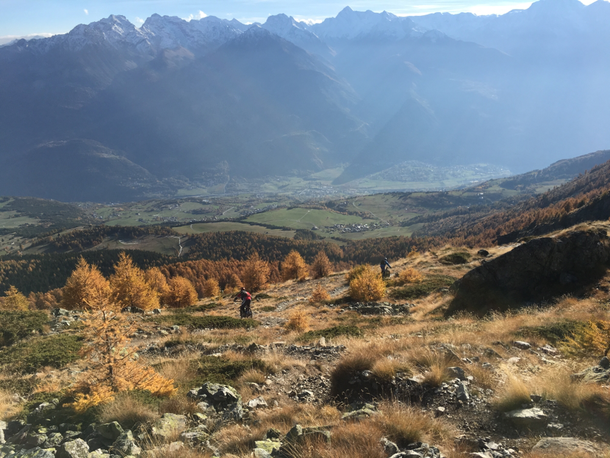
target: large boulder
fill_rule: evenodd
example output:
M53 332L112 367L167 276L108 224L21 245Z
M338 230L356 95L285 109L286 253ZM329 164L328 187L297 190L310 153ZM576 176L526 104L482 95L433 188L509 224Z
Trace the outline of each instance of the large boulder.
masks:
M569 232L555 237L537 238L519 246L507 253L487 262L469 272L455 284L456 294L447 311L448 316L460 311L468 311L479 315L483 315L493 310L504 310L521 307L529 303L537 303L580 290L595 283L606 270L610 259L610 241L604 229L590 229Z
M105 439L112 441L115 441L118 437L122 435L124 431L120 424L116 421L98 425L95 427L95 431L101 436Z
M80 439L75 440L66 442L61 445L57 451L56 458L88 458L89 454L89 446L84 440Z
M141 448L137 446L135 441L131 430L127 430L118 437L116 441L112 444L111 451L115 454L122 456L135 456L141 454Z
M160 419L156 421L152 428L151 433L152 437L156 439L167 440L173 436L177 436L187 429L187 417L184 415L180 415L168 413L165 413Z

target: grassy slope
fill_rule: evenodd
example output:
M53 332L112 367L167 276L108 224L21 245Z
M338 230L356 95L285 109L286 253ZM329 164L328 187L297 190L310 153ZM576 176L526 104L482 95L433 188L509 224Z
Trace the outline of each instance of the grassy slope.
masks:
M592 421L596 414L586 408L587 400L597 396L597 405L608 405L597 387L569 381L569 374L598 360L595 348L582 348L557 338L556 328L566 332L582 329L571 323L598 320L608 301L602 294L585 299L565 298L550 308L496 317L482 321L466 316L445 320L441 314L451 297L444 282L436 284L438 278L458 278L480 262L474 249L469 251L472 260L465 265L447 266L440 261L456 250L448 248L392 261L394 276L408 268L417 269L424 277L419 289L425 292L407 300L414 305L408 316L385 317L365 316L344 309L346 292L344 272L321 279L271 285L253 305L255 317L262 325L254 329L208 329L202 332L188 325L203 320L228 322L224 317L237 318L237 307L228 296L214 299L215 305L190 312L194 320L182 314L163 313L162 320L143 321L139 327L150 337L133 341L144 348L153 343L183 352L174 356L141 356L141 360L153 364L163 374L174 379L180 390L174 401L143 404L140 395L122 397L103 410L104 420L131 421L129 415L146 413L152 420L164 412L184 413L189 408L184 393L206 380L221 381L235 386L246 401L261 396L273 407L254 411L244 425L224 425L215 430L214 441L226 455L249 456L254 445L271 426L285 434L296 422L305 426L332 426L333 440L325 456L343 456L345 446L359 445L344 456L362 457L384 456L378 441L383 435L397 441L414 437L440 447L449 458L461 458L469 455L454 450L453 437L463 434L477 438L485 434L508 446L519 446L526 454L539 438L539 432L524 432L515 440L493 412L523 403L523 395L538 394L556 399L570 434L578 436L580 430L573 427L572 415L582 426L582 435L599 434L601 439L610 440L607 428ZM297 385L310 390L310 381L324 379L341 380L333 375L338 370L349 371L350 364L362 365L382 380L398 371L423 375L434 391L435 385L449 379L447 366L460 365L473 379L469 386L470 393L482 404L483 411L473 410L470 404L457 408L440 398L450 415L439 420L421 410L415 400L417 416L391 399L378 405L385 415L350 424L339 419L346 406L324 402L325 397L320 394L321 403L300 403L287 394ZM348 351L338 360L310 359L306 356L290 356L280 352L256 355L220 347L224 345L265 345L280 341L299 345L313 343L324 336L328 345L346 345ZM39 372L39 383L52 382L60 388L71 383L70 370L80 367L78 362L61 369L52 372ZM511 342L526 339L536 347L549 343L560 349L560 358L516 349ZM324 304L309 304L308 299L317 285L331 293L331 300ZM163 337L158 334L159 323L169 329L174 319L182 328L179 334ZM220 356L202 356L200 351L187 351L189 345L199 345ZM452 360L443 353L448 345L459 358L468 358L472 363ZM390 283L388 293L392 298L408 287ZM0 381L0 394L10 392L18 385ZM0 396L7 411L18 409L9 398ZM427 411L435 410L438 394L428 398ZM492 257L505 252L507 248L493 248ZM491 432L482 428L488 424L500 425ZM36 350L39 340L33 338L31 348ZM401 427L410 424L409 435ZM371 445L361 442L371 436ZM486 390L493 390L496 397L491 397ZM256 382L260 388L254 389L250 382ZM491 364L494 370L485 369L485 364ZM512 364L501 365L511 357ZM544 364L551 357L555 364ZM348 434L349 441L338 440ZM406 301L389 299L399 304ZM469 430L461 430L466 422Z

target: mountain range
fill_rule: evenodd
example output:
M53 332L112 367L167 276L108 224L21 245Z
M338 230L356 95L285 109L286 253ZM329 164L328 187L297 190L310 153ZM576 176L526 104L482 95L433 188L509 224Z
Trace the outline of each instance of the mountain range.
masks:
M610 52L610 3L600 0L586 7L576 0L540 0L527 9L498 16L436 14L407 18L388 13L358 12L348 8L321 23L309 25L282 14L269 17L265 24L247 24L210 17L190 21L153 14L139 29L120 15L76 27L68 34L10 44L0 48L0 194L27 195L64 200L128 200L171 191L184 183L203 183L211 175L228 181L278 175L304 175L348 163L336 185L412 160L445 165L484 163L506 166L516 173L543 167L553 161L608 147L610 143Z

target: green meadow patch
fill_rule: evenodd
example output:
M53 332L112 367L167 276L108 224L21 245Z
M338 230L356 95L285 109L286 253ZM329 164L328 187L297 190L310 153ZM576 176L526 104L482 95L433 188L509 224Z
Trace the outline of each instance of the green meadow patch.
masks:
M224 316L194 316L186 314L176 314L152 318L152 321L158 324L169 325L187 326L193 329L247 329L259 326L261 322L251 319L240 319Z
M404 287L395 290L390 293L391 297L395 299L411 300L425 297L434 292L451 287L457 279L449 276L439 275L430 275L425 277L422 282L414 284L409 284Z

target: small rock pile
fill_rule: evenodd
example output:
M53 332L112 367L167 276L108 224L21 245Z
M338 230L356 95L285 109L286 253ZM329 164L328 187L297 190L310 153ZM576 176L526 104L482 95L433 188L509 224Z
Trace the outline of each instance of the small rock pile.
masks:
M363 303L357 302L355 303L350 303L346 310L352 310L364 315L409 315L411 307L412 309L416 305L407 303L403 304L394 304L387 302L377 303L379 302L367 302Z

